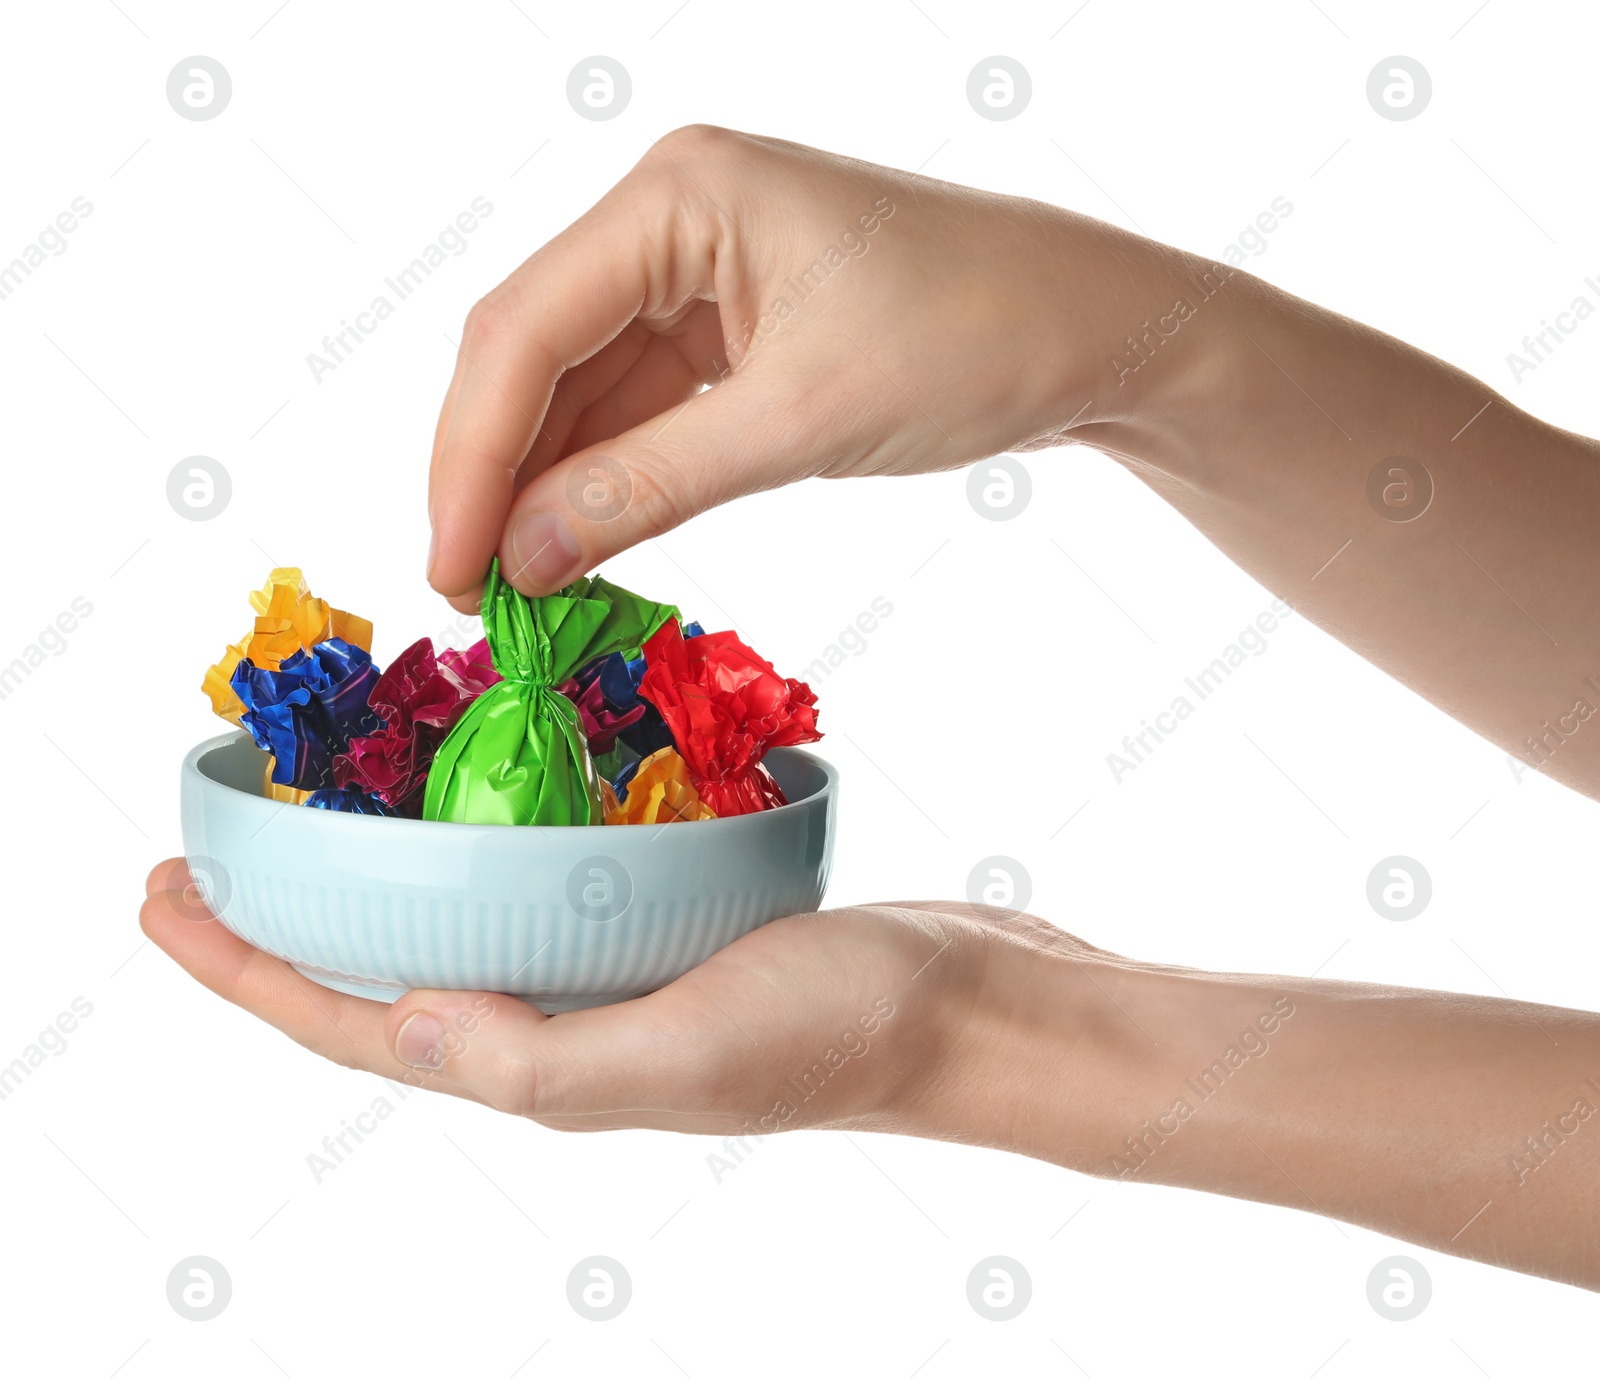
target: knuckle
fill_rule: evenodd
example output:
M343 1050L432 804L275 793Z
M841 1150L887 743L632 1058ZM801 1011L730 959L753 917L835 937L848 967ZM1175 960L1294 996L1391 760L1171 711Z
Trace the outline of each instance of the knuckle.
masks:
M513 295L502 287L491 292L474 304L463 323L461 349L469 361L479 356L499 352L518 330L520 314Z
M140 907L139 918L141 930L148 937L153 939L161 919L165 917L165 907L169 904L163 892L148 896Z
M652 152L659 153L677 162L714 158L725 155L740 139L735 132L719 126L705 123L691 123L677 128L658 138L652 146Z
M477 1089L497 1111L527 1119L535 1119L548 1109L546 1089L533 1058L514 1051L503 1051L495 1057L486 1086Z
M658 456L630 458L628 465L632 486L631 504L637 512L637 521L647 535L658 535L680 526L696 513L683 496L686 490L678 466L665 463Z

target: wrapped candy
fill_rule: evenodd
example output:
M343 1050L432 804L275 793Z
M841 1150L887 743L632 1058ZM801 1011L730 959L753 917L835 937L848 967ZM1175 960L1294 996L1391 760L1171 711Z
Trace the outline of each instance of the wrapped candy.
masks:
M361 789L325 788L308 793L304 801L307 806L337 812L386 817L397 816L398 811Z
M626 662L619 652L587 663L576 675L557 686L557 691L575 703L591 754L597 759L613 752L619 735L644 717L649 706L635 697L633 705L623 708L607 700L602 683L604 669L613 662L626 666Z
M686 763L670 745L643 759L633 768L623 801L605 814L606 825L652 824L710 819L716 815L702 800L691 781Z
M371 660L372 624L312 597L298 568L277 568L249 599L256 616L253 630L206 672L203 688L217 714L246 728L264 752L264 797L334 812L474 823L595 825L701 820L771 808L787 801L761 760L770 747L817 740L815 699L807 685L783 678L730 632L705 636L696 622L680 627L676 608L651 602L594 575L543 599L527 600L503 581L496 562L483 589L486 638L465 651L435 649L426 637L404 650L383 675Z
M607 704L617 712L626 712L635 707L643 708L643 713L624 728L618 735L620 741L639 758L648 756L664 747L673 745L672 734L654 705L639 695L639 688L647 663L642 655L628 660L620 655L607 658L600 670L600 686ZM682 636L686 640L705 635L699 622L683 624Z
M455 822L505 824L600 824L603 819L601 793L576 704L555 689L592 658L637 648L667 621L676 629L676 608L646 600L595 576L578 580L556 594L529 600L505 582L495 561L485 583L481 611L493 666L503 678L475 699L438 749L425 786L423 818Z
M452 675L475 694L480 693L501 678L493 666L491 652L486 638L481 638L466 649L444 648L437 654L437 663L443 671Z
M228 647L221 659L206 672L202 686L217 715L238 724L247 708L235 692L231 682L238 664L247 658L259 670L276 671L284 659L333 638L370 652L373 628L370 621L331 607L326 601L312 597L299 568L285 567L272 570L263 589L250 593L249 602L257 615L253 629L241 642Z
M306 803L312 792L294 789L293 787L276 784L273 778L277 766L274 758L269 752L265 757L263 792L265 798L281 803L299 805Z
M786 804L784 794L761 760L769 748L818 741L814 694L805 683L782 677L732 632L711 633L686 641L675 621L662 625L644 645L645 666L638 692L655 705L668 728L700 799L720 818L749 813ZM639 786L637 775L627 788L629 801Z
M333 780L341 790L353 789L375 798L401 817L420 818L427 775L438 747L478 695L501 679L491 664L486 640L464 651L447 648L435 655L431 641L425 637L403 651L374 684L368 702L383 723L373 734L354 738L333 762Z
M635 758L614 774L611 781L614 795L618 801L625 801L633 778L636 774L643 759Z
M300 790L315 790L334 786L333 758L345 750L351 738L372 734L382 722L367 701L379 675L367 651L335 637L289 655L274 669L260 668L246 658L235 665L229 685L244 707L241 723L274 759L272 783Z
M646 756L672 744L672 736L653 704L639 697L638 686L646 665L642 656L618 652L591 661L557 689L577 704L591 751L602 777L613 777ZM697 621L684 624L684 638L703 636L703 629Z

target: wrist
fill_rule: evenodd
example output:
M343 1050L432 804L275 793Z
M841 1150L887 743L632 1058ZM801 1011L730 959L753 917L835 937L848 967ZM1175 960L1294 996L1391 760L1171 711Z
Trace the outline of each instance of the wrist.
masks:
M958 1032L944 1041L936 1122L914 1132L1009 1150L1093 1175L1162 1180L1191 1157L1182 1140L1193 1116L1236 1078L1249 1082L1252 1067L1276 1047L1296 1009L1296 994L1252 979L1142 963L1103 953L1042 925L1040 931L989 943Z
M1245 272L1218 261L1140 240L1120 291L1098 309L1091 336L1077 341L1079 372L1072 374L1061 406L1070 419L1058 439L1090 444L1140 469L1186 480L1208 473L1207 455L1218 453L1217 439L1235 435L1243 402L1240 381L1257 377L1256 362L1244 356L1273 310L1273 290ZM1264 393L1250 402L1257 407L1272 399Z
M938 1027L926 1033L927 1059L913 1103L902 1116L906 1133L1000 1149L1052 1161L1083 1172L1103 1172L1108 1147L1118 1140L1130 1112L1141 1104L1140 1089L1155 1081L1156 1048L1147 1032L1156 1018L1153 970L1101 952L1029 917L980 912L939 981L947 988L929 999L939 1013Z

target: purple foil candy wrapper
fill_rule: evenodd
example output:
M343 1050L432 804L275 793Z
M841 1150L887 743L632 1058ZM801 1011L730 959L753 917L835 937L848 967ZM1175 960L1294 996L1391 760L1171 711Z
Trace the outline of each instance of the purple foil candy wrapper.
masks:
M620 735L653 711L645 701L637 699L628 708L619 708L607 700L602 685L604 667L611 661L622 662L620 652L588 663L575 676L556 687L558 691L575 703L592 756L601 757L613 750Z
M334 783L342 789L356 789L377 798L402 817L421 818L425 780L438 747L475 698L500 678L492 665L485 640L464 651L446 648L435 654L430 639L422 638L397 656L371 690L370 702L383 724L369 736L355 737L333 763Z
M617 652L585 665L574 679L559 688L577 703L595 757L603 756L619 743L640 759L674 743L672 735L656 708L637 693L646 666L643 656L629 660ZM701 624L692 621L683 626L684 639L704 635Z

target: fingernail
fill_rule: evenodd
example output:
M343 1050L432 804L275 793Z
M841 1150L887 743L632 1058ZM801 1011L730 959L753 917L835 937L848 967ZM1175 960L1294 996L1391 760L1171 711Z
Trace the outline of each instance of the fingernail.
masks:
M513 528L510 543L514 566L509 578L515 585L543 592L559 588L574 575L581 556L581 548L565 521L552 512L532 512L521 517Z
M206 905L197 885L192 882L179 893L178 911L192 922L200 923L212 921L215 917Z
M443 1062L441 1048L444 1031L440 1022L433 1015L420 1010L406 1019L396 1036L395 1051L397 1058L411 1066L422 1068L437 1068Z
M438 545L437 531L433 529L430 533L430 541L427 556L426 575L430 583L436 558Z

